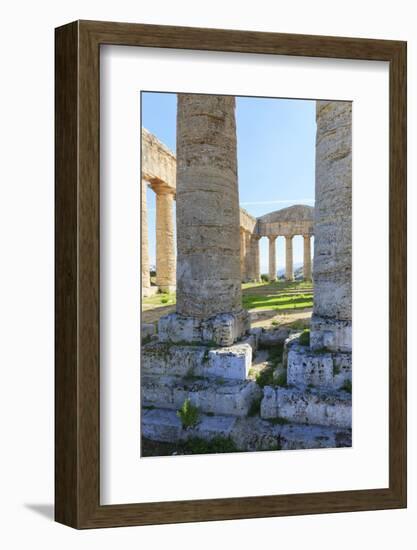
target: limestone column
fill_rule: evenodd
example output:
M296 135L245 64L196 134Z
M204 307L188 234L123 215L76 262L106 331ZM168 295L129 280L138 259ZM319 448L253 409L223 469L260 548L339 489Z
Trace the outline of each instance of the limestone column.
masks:
M226 313L237 315L242 313L240 259L240 217L237 176L237 155L235 109L235 97L224 96L189 94L179 94L177 116L177 313L184 317L206 319Z
M254 275L254 268L252 254L252 250L251 235L249 231L245 231L245 248L246 252L245 265L245 271L246 281L252 280Z
M148 185L146 180L142 179L141 186L141 274L142 296L145 297L150 294L150 272L149 255L148 232L147 200L146 194Z
M271 281L275 281L277 277L276 254L276 240L277 236L270 236L268 237L269 241L269 280Z
M305 281L311 281L312 277L311 266L311 239L310 235L303 235L304 244L303 273L303 277Z
M242 228L240 228L240 256L241 276L241 280L243 283L246 279L246 237L245 235L246 231Z
M352 152L351 148L352 136L352 109L351 102L318 101L316 105L317 131L316 136L316 163L314 269L314 305L311 326L311 346L316 349L324 347L333 351L351 351L352 293L351 277L352 269Z
M293 281L294 279L293 264L293 236L285 236L286 252L286 264L285 277L287 281Z
M154 186L156 193L156 283L160 291L165 292L171 292L175 291L176 281L176 269L175 246L174 228L173 207L173 202L174 196L172 191L163 188L163 186Z
M250 251L251 249L250 258L250 279L257 282L260 281L260 262L259 247L259 243L260 237L256 235L252 234L250 241Z

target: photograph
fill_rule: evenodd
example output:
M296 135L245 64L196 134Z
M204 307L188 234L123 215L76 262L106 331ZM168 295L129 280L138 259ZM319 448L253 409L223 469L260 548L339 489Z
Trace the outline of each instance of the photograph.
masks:
M170 456L263 451L305 450L352 447L352 101L141 91L136 98L140 104L141 143L138 147L138 183L141 187L140 224L141 293L139 314L141 319L140 367L141 457Z

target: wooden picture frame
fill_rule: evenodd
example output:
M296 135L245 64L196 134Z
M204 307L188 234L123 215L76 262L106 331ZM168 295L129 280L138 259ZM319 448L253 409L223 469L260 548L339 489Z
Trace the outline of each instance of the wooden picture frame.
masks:
M56 353L55 388L56 486L55 517L57 521L75 528L91 528L296 515L401 508L406 507L406 42L179 27L87 21L77 21L56 29L56 328L55 339ZM381 61L389 62L390 99L389 160L389 404L389 488L316 493L115 505L100 505L99 488L100 403L99 306L99 67L100 45L148 46L150 47Z

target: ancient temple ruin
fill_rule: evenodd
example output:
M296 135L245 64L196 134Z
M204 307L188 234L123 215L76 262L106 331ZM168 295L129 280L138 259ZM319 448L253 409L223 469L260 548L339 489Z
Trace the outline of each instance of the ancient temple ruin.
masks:
M176 181L177 161L175 155L153 135L143 128L142 133L142 166L141 204L142 258L141 262L142 282L142 296L147 297L153 292L173 292L176 288L176 245L174 237L174 215L173 204L176 199L177 185ZM311 238L314 234L314 208L306 205L295 205L255 218L242 207L238 208L239 215L240 241L238 252L240 256L240 282L259 281L261 277L259 247L261 238L267 238L269 242L269 267L268 274L270 282L277 279L277 271L276 242L279 237L285 238L285 278L288 282L294 279L293 262L293 237L300 235L304 240L304 265L303 272L305 281L312 279L311 259ZM148 223L146 191L149 186L156 195L156 285L151 289L148 235ZM177 219L179 224L185 223L182 216ZM228 224L233 221L226 216Z
M351 375L351 104L344 102L317 102L316 185L316 207L296 205L255 218L239 206L237 171L235 101L234 97L179 94L177 115L177 158L145 129L142 133L142 294L150 293L146 190L148 184L157 195L156 248L156 287L163 291L176 289L176 311L159 318L158 330L142 348L141 371L142 435L156 441L174 442L196 436L208 440L219 436L231 438L239 450L261 450L349 446L351 442L351 395L346 389ZM302 341L299 333L292 333L284 342L284 364L279 368L286 373L286 385L261 387L248 376L263 330L251 328L248 312L242 307L241 282L260 279L259 239L269 238L269 278L274 281L277 273L276 239L285 237L285 279L290 282L294 278L292 238L301 234L304 244L304 280L314 279L314 308L309 342ZM189 428L182 425L176 411L189 399L199 411L199 422ZM173 199L176 203L176 244L174 240ZM311 239L314 235L314 268L311 264Z

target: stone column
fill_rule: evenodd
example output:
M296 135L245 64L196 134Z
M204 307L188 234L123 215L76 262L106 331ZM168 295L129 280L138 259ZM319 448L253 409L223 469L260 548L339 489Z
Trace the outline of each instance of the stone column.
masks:
M242 228L240 228L240 256L241 276L241 280L243 283L246 279L246 237L245 235L246 231Z
M276 236L270 236L268 237L269 241L269 280L271 281L275 281L277 277L276 254Z
M311 239L310 235L303 235L304 245L303 271L303 277L305 281L311 281L312 277L311 266Z
M249 231L245 231L245 248L246 252L245 265L245 271L246 281L252 280L254 275L254 267L252 255L252 248L251 235Z
M156 193L156 283L160 291L165 292L171 292L175 291L176 266L174 228L173 207L173 202L174 196L172 191L166 189L162 186L154 186Z
M286 264L285 277L287 281L293 281L294 279L293 264L293 236L285 236L286 252Z
M146 180L142 179L141 186L141 275L142 297L147 297L150 293L150 271L149 256L148 233L147 199L146 194L148 185Z
M260 281L260 262L259 247L259 243L260 237L256 235L252 234L251 237L251 270L250 277L252 280L257 282Z
M351 148L352 134L352 108L350 102L317 101L316 108L317 131L316 136L316 176L315 209L314 274L314 305L311 326L311 348L316 349L324 347L332 351L351 351L351 329L352 315L351 311L352 229L351 219L352 209L352 152Z
M178 341L182 340L193 341L212 340L221 345L229 345L248 330L248 313L242 309L240 259L240 214L238 193L235 109L235 97L179 93L177 115L177 314L159 322L159 335L162 340Z

